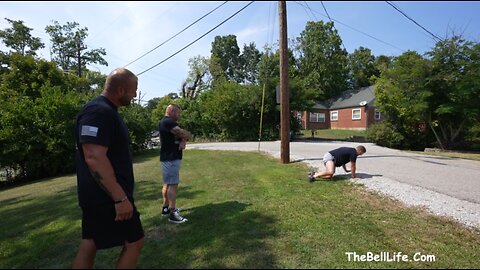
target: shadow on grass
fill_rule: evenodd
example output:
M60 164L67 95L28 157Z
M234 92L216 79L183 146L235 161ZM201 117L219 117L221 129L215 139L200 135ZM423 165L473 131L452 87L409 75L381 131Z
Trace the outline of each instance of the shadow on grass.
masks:
M154 217L156 225L146 235L146 243L141 256L139 267L144 268L205 268L209 269L242 268L275 268L275 258L271 249L267 243L277 235L274 217L257 212L247 211L248 204L235 201L208 204L201 206L182 210L182 214L189 219L185 224L169 224L166 218Z
M2 226L9 224L19 226L13 231L29 231L43 226L55 220L60 219L76 220L80 217L81 219L81 211L78 205L76 187L73 187L64 192L59 192L56 194L33 199L29 198L22 198L22 197L13 199L5 205L2 203L3 206L12 206L19 205L19 207L15 207L8 209L2 208L0 211L0 217L2 221ZM4 229L0 239L1 241L5 240L5 238L9 236ZM18 214L22 212L22 216Z
M323 157L319 158L303 158L291 161L289 162L292 163L296 163L306 161L310 161L323 160Z
M55 268L60 267L67 267L70 265L57 265L63 262L60 258L73 258L73 253L76 251L70 247L78 245L80 237L80 226L78 221L81 219L81 212L77 202L76 186L48 196L42 196L34 198L25 198L21 197L8 201L8 205L2 204L0 211L0 216L1 222L0 229L2 232L0 238L0 268L52 268L51 261L53 257L59 259L55 264ZM78 224L78 226L72 226L72 224Z
M329 179L316 178L313 182L316 182L329 183L341 181L345 181L349 179L349 177L345 176L334 176L333 178Z
M144 180L135 183L135 189L136 189L134 197L136 202L142 200L146 203L156 200L162 200L162 192L163 182L156 180ZM190 186L186 186L181 184L177 191L178 195L182 197L182 199L194 199L198 195L206 191L192 191L192 188Z
M342 175L336 175L331 179L324 179L318 178L314 181L317 182L330 182L345 181L351 179L350 174L344 174ZM372 178L375 177L381 177L384 175L378 174L359 173L356 174L357 178L366 179Z
M380 174L376 174L360 173L356 173L356 175L358 178L365 179L376 177L381 177L384 176Z
M141 163L146 161L149 160L154 157L158 157L158 162L159 161L160 151L159 149L151 149L147 150L144 150L134 154L133 159L133 163Z

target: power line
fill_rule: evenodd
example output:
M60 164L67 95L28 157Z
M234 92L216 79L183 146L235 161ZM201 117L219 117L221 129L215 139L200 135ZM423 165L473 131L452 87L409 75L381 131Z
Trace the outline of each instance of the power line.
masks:
M404 16L413 22L418 26L421 27L421 28L432 36L434 40L439 41L443 40L437 36L418 23L410 17L404 12L401 10L394 4L389 1L384 1L391 6L396 10L402 14Z
M305 12L309 17L313 22L313 19L310 13L309 14L306 8L302 6L304 8ZM307 2L306 1L302 1L307 5L308 6ZM315 20L317 20L314 14L312 12L312 16L313 14L315 18Z
M242 11L254 2L256 1L251 1L251 2L235 13L216 26L201 36L184 47L165 59L151 67L146 70L141 72L136 75L139 76L144 73L152 69L168 60L179 53L193 44L205 36L210 33L223 24L229 20Z
M272 13L272 25L273 25L275 25L276 21L276 16L278 8L277 9L278 2L274 2ZM275 28L272 26L272 31L269 33L272 35L268 35L268 31L267 34L268 38L267 43L268 45L268 40L270 40L270 43L273 48L273 40L275 33ZM270 21L270 10L269 8L269 23Z
M331 18L331 20L336 22L355 31L367 36L380 42L387 45L395 48L403 52L405 52L406 51L394 45L377 38L360 30L354 28L348 25L333 18ZM312 11L321 15L328 18L329 17L317 11L312 9ZM303 7L303 5L297 2L294 2L301 6Z
M313 13L312 14L314 17L316 21L318 21L317 17L315 15L312 11L309 5L308 6L308 2L307 1L303 1L310 11L311 12Z
M159 48L159 47L163 45L183 32L201 20L212 13L219 8L228 2L229 1L225 1L214 9L209 12L198 19L183 29L179 32L162 43L146 53L136 59L124 66L125 67L126 67L142 58L148 54Z
M329 19L332 24L332 27L336 30L338 31L335 27L331 18L322 0L321 3L325 12L327 15ZM342 46L346 53L346 51L347 51L344 45L342 40L340 39Z
M332 21L332 20L327 10L326 9L325 5L324 4L322 0L321 3L326 14L330 21Z

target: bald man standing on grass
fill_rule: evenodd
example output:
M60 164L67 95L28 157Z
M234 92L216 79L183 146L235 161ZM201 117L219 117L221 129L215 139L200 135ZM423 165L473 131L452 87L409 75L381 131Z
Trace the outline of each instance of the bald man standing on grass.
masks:
M93 268L97 250L111 248L117 246L124 246L117 261L116 267L129 269L136 268L137 261L144 243L144 233L140 219L140 214L137 210L133 199L134 185L134 178L132 158L129 146L130 142L128 129L118 112L119 107L128 106L136 95L138 79L130 70L119 68L111 72L107 77L104 90L101 95L88 102L77 115L75 128L77 179L77 187L79 203L82 210L82 238L78 252L72 263L72 268L77 269Z
M170 104L166 109L164 118L160 121L159 126L160 140L161 144L160 149L160 158L162 169L163 182L162 193L163 200L162 215L169 216L169 222L178 224L186 222L188 220L180 215L179 210L176 206L177 189L180 181L179 176L181 162L183 155L183 150L185 149L187 141L191 138L191 134L186 130L179 127L178 120L180 119L181 109L178 104Z

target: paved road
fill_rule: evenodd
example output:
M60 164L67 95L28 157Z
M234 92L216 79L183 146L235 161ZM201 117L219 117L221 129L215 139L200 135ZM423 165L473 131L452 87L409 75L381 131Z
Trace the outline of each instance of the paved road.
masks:
M409 204L409 200L417 202L411 204L419 204L428 206L433 205L430 210L439 214L454 216L454 214L448 213L443 208L453 206L457 208L448 211L458 212L457 216L469 216L469 224L480 225L480 161L475 161L444 157L409 153L374 145L370 143L363 143L368 152L357 159L357 171L363 183L371 183L383 192ZM339 147L346 146L354 147L358 143L342 142L323 142L290 142L290 162L302 161L313 167L323 170L322 158L325 152ZM190 144L188 148L219 150L258 151L259 142L238 142L236 143L218 143ZM280 141L275 142L261 142L260 150L280 159ZM336 168L339 175L345 174L342 168ZM400 189L406 194L397 194Z

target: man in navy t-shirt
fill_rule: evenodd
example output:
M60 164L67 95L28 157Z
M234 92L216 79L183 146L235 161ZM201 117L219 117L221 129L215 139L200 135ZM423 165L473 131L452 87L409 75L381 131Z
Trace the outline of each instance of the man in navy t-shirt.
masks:
M326 153L323 158L323 162L326 170L322 172L309 173L308 180L312 182L318 177L325 179L331 179L335 172L335 168L342 166L345 172L351 172L351 177L356 179L356 161L358 156L363 155L366 151L365 146L360 145L355 148L347 147L343 147L332 150ZM345 165L351 161L351 170L347 170Z
M77 181L78 200L82 211L82 240L77 254L73 261L72 268L93 268L97 250L110 248L116 246L124 246L116 265L117 268L136 268L136 262L144 243L144 233L140 219L140 215L135 206L133 195L134 189L134 179L132 159L129 147L130 141L127 127L117 111L118 107L127 106L136 95L138 79L132 72L123 68L117 68L108 75L102 95L87 103L77 115L75 126Z
M179 127L178 123L181 113L181 108L175 104L171 104L167 107L164 118L159 122L159 133L161 145L160 148L160 158L162 169L163 182L162 193L163 200L162 215L169 216L169 222L176 223L183 223L188 220L180 215L177 207L176 209L176 198L178 186L180 181L179 176L180 166L181 168L182 153L186 146L186 142L190 139L191 135L188 131Z

